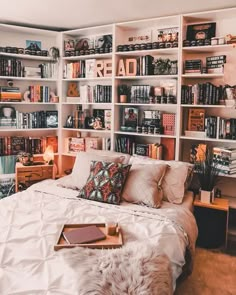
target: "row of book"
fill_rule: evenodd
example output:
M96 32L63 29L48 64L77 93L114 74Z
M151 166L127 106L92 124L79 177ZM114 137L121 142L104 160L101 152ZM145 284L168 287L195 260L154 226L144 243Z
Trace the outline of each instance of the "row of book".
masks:
M224 55L220 55L218 56L214 56L206 57L206 62L205 71L208 73L223 73L224 67L225 62L226 64L226 56ZM184 63L184 72L187 74L193 74L202 73L203 71L203 61L200 59L194 59L190 60L185 60Z
M213 147L213 158L215 165L216 169L219 170L220 173L225 174L235 174L236 172L236 148L222 147Z
M111 145L110 138L102 137L84 137L86 138L80 137L67 137L69 138L65 138L65 151L68 153L76 153L82 151L88 151L92 149L101 150L110 150Z
M79 101L77 102L84 103L111 103L112 93L112 86L110 85L93 85L95 86L89 85L80 85L79 90L80 94ZM74 99L69 97L69 101L71 101Z
M9 155L16 155L21 152L25 152L33 154L41 154L45 152L46 148L48 145L52 145L54 153L58 153L58 137L56 136L49 136L33 137L11 136L7 136L3 137L0 137L0 156Z
M27 99L31 102L50 102L50 91L51 91L49 86L34 85L30 85L28 89L28 94Z
M57 78L57 65L54 63L43 63L38 65L38 67L29 67L24 66L22 61L15 58L1 57L0 58L0 76L22 77L28 77L49 78Z
M65 127L70 128L74 128L79 129L77 128L86 129L102 129L111 130L111 111L110 109L106 110L102 109L93 109L92 112L88 109L82 110L78 109L80 110L75 110L71 116L68 116L67 121L65 125ZM68 126L68 119L70 119L70 123Z
M215 105L224 104L223 91L223 85L217 86L209 82L205 83L199 83L192 85L182 85L181 90L181 103L183 104L206 105Z
M20 112L16 109L14 117L0 117L0 129L23 129L42 128L57 128L58 126L58 111L41 111L26 113Z
M85 60L81 60L77 62L73 62L65 64L64 68L63 77L66 79L82 78L86 78L86 62Z
M115 149L117 152L126 153L131 155L135 154L145 156L147 156L154 159L162 159L162 151L163 153L162 145L158 143L146 144L136 143L134 138L132 137L123 136L121 137L117 137L116 140L115 145Z

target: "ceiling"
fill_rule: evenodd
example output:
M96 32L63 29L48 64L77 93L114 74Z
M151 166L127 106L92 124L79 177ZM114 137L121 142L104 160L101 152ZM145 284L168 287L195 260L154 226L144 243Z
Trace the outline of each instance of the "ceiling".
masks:
M0 22L7 23L54 29L59 30L79 28L107 24L162 16L217 9L232 7L236 6L236 0L187 0L145 0L83 0L19 0L0 0Z

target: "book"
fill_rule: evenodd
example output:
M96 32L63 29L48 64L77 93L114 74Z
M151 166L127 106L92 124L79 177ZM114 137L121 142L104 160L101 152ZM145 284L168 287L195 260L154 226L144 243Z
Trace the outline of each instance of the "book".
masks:
M133 128L135 131L138 124L138 108L134 107L130 107L132 108L125 107L124 110L124 126Z
M63 232L63 236L67 243L72 244L76 244L91 243L97 241L106 239L106 235L97 227L94 225L90 225L92 226L87 226L66 232Z
M65 139L66 147L66 151L70 153L76 153L80 151L85 151L85 139L83 138L74 137L70 137Z
M101 150L102 148L102 138L98 137L86 137L85 140L85 151L88 151L92 149Z
M49 128L57 128L58 126L58 111L46 111L46 127Z
M204 131L205 129L205 109L198 108L200 109L189 109L188 122L188 130L193 131Z

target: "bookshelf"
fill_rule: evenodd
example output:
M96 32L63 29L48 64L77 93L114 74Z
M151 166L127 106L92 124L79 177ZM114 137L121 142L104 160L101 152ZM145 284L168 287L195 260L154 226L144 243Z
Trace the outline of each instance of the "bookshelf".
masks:
M60 109L60 104L50 100L52 97L59 94L57 68L58 64L54 62L50 54L50 48L54 46L59 47L58 41L59 37L58 32L12 25L0 24L1 37L0 60L0 86L7 87L10 79L13 83L13 87L17 88L21 99L16 101L12 100L7 101L3 101L3 92L0 101L0 109L9 108L15 110L16 116L16 123L14 127L9 128L8 123L4 127L1 123L0 131L1 145L0 149L1 153L1 158L8 157L15 157L10 154L17 152L11 144L12 139L21 138L21 148L24 146L29 152L33 147L28 145L30 140L30 145L43 138L52 137L58 137L58 147L60 147L60 141L59 133L60 121L56 126L47 128L46 120L39 116L39 112L46 114L46 112L56 112L59 117ZM32 43L40 44L41 50L34 50L27 47ZM59 160L60 148L55 155L55 162L59 167ZM43 149L34 155L38 158L42 158ZM10 174L3 169L1 177L7 177L4 173ZM1 114L1 119L6 119L5 115ZM41 92L36 92L36 89L41 90ZM24 138L27 145L23 144ZM6 141L10 146L6 147ZM42 125L37 125L42 121ZM14 169L11 173L15 173ZM34 126L31 125L34 121ZM31 86L31 92L29 91Z
M140 144L162 143L171 140L171 145L173 149L173 159L178 160L189 161L189 152L192 144L205 142L210 146L226 146L236 147L236 140L220 138L218 130L215 138L200 138L185 135L189 109L203 108L207 117L212 116L219 118L236 118L236 108L220 104L193 104L189 102L182 103L182 85L190 85L210 83L216 86L235 85L235 76L236 52L235 44L226 44L198 46L183 46L189 25L216 22L216 37L226 36L227 34L236 35L235 23L236 19L236 8L154 18L87 28L76 29L62 32L56 32L1 24L0 28L2 39L1 47L11 46L24 47L26 40L37 40L42 42L42 48L49 50L53 46L57 46L60 50L60 59L57 77L44 78L0 76L1 85L7 85L7 80L12 79L15 87L20 87L20 92L24 93L29 85L41 85L50 87L59 97L59 103L43 102L11 102L10 105L21 111L26 110L30 112L44 110L58 110L59 125L57 129L21 129L17 130L7 129L0 129L0 137L8 133L13 136L17 135L32 136L57 135L59 148L57 156L59 170L61 175L74 164L75 155L68 153L64 143L67 137L96 137L110 139L111 150L116 150L116 142L118 138L126 136L131 138ZM142 123L144 111L159 111L163 114L170 113L175 115L175 130L173 134L140 133L121 130L122 122L121 113L125 107L138 108L139 112L138 121ZM118 91L119 85L138 86L162 87L166 89L169 82L175 89L174 93L175 99L174 103L160 103L160 101L130 101L126 103L120 102ZM72 116L79 110L88 112L92 116L94 109L101 110L110 110L111 114L110 130L98 130L75 126L71 127L66 126L67 116ZM226 61L223 72L211 73L185 73L184 64L185 60L201 59L204 65L207 57L226 55ZM74 82L78 91L96 91L96 87L104 87L104 93L109 88L109 97L107 101L99 101L88 99L85 94L84 99L73 98L67 99L68 86ZM160 74L157 66L150 74L148 67L146 73L140 72L141 61L145 60L145 56L152 56L151 60L155 65L160 59L165 60L176 61L178 72ZM19 59L25 64L34 66L40 63L50 63L51 57L0 52L0 57L6 57ZM107 61L110 75L86 74L86 63L93 63L97 66L102 68ZM223 176L224 195L235 195L233 187L234 175ZM166 39L161 46L157 45L160 32L168 33L168 29L174 37L178 31L178 43L174 39L170 42ZM112 43L102 50L96 48L99 37L110 35ZM132 74L132 66L135 62L139 63L139 73ZM80 65L80 74L72 75L74 64ZM0 107L9 104L4 102L0 102ZM150 44L141 48L142 43ZM88 45L81 45L85 40ZM127 59L130 64L126 65Z

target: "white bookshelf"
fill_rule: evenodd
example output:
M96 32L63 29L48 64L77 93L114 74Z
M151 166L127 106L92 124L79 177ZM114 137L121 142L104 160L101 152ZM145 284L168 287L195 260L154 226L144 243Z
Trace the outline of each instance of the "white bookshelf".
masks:
M234 8L154 18L72 30L57 32L0 24L1 38L1 46L10 46L25 47L25 40L37 40L42 41L42 48L47 49L56 45L60 50L60 58L58 75L57 79L46 79L18 77L10 77L0 76L1 85L6 85L8 79L12 79L15 86L19 86L23 94L29 85L38 83L49 86L59 97L59 103L45 103L13 102L9 104L20 109L24 108L31 111L40 109L47 110L58 110L59 118L59 128L53 130L45 129L37 130L37 135L53 134L58 135L59 142L58 161L61 173L73 163L75 157L65 153L64 144L65 138L80 135L111 138L111 149L115 149L116 139L120 136L125 135L135 137L139 143L161 142L161 138L170 138L175 140L175 159L188 161L189 150L192 143L205 142L212 146L229 146L236 147L236 141L216 138L198 138L183 136L186 126L187 114L190 108L204 108L207 115L225 118L236 118L236 109L222 105L194 105L181 103L181 85L210 82L216 85L236 85L235 65L236 61L236 46L231 44L187 47L183 47L183 42L186 38L187 25L194 24L216 22L216 36L236 35L236 6ZM141 134L130 132L124 132L120 131L121 121L121 112L124 107L137 107L141 113L145 110L159 110L165 113L174 113L176 117L175 134L170 136L161 134ZM118 95L118 86L122 84L133 85L142 85L159 86L161 81L169 81L175 81L177 88L176 94L177 104L133 103L120 103ZM151 55L155 58L178 60L178 73L174 75L164 75L118 76L119 59L135 59L146 55ZM64 128L67 117L75 111L80 104L83 110L88 108L91 112L95 109L110 109L112 115L111 130L100 130ZM179 28L179 34L178 47L172 48L151 49L127 51L117 51L117 45L130 44L129 37L147 33L151 34L152 42L156 41L158 29ZM112 52L104 53L96 53L72 56L64 56L64 44L65 40L96 37L102 35L112 35ZM64 68L68 63L83 62L89 59L102 60L112 60L112 75L108 77L76 78L64 78ZM70 82L76 83L78 89L82 86L88 85L92 87L98 85L111 86L111 102L107 103L103 102L67 102L67 89ZM224 55L228 58L223 73L207 74L184 74L183 64L186 59L204 59L209 56ZM24 63L33 65L51 61L51 57L33 56L0 52L0 56L22 59ZM4 136L8 132L13 135L16 130L12 129L6 130L0 129L0 136ZM17 130L21 133L32 134L30 130ZM8 104L0 102L0 107ZM71 157L71 161L66 161ZM236 194L231 192L228 194Z
M44 30L12 25L0 24L1 40L1 47L14 47L24 49L26 48L26 40L41 41L41 50L49 51L47 56L38 55L20 54L0 51L0 58L8 61L8 64L15 60L21 62L22 67L37 67L42 64L53 64L53 59L50 53L50 47L59 47L58 38L59 40L59 33L54 31ZM51 78L30 77L24 77L22 72L22 76L0 76L0 86L7 86L7 81L12 79L14 87L19 87L23 99L25 92L29 90L29 86L33 86L37 85L49 87L49 95L51 91L56 95L58 95L59 89L59 76L51 76ZM60 148L61 145L59 133L60 121L57 128L7 128L0 128L0 137L24 137L39 138L49 136L58 136L58 145L59 149L55 156L55 161L58 166L60 165L59 160L61 151ZM23 113L27 113L41 111L58 111L58 119L60 115L60 103L50 102L50 96L49 98L49 102L32 102L23 100L20 102L11 101L5 102L0 101L0 109L8 106L12 107L17 111ZM42 154L34 154L38 158L42 158ZM23 68L21 70L23 73Z

